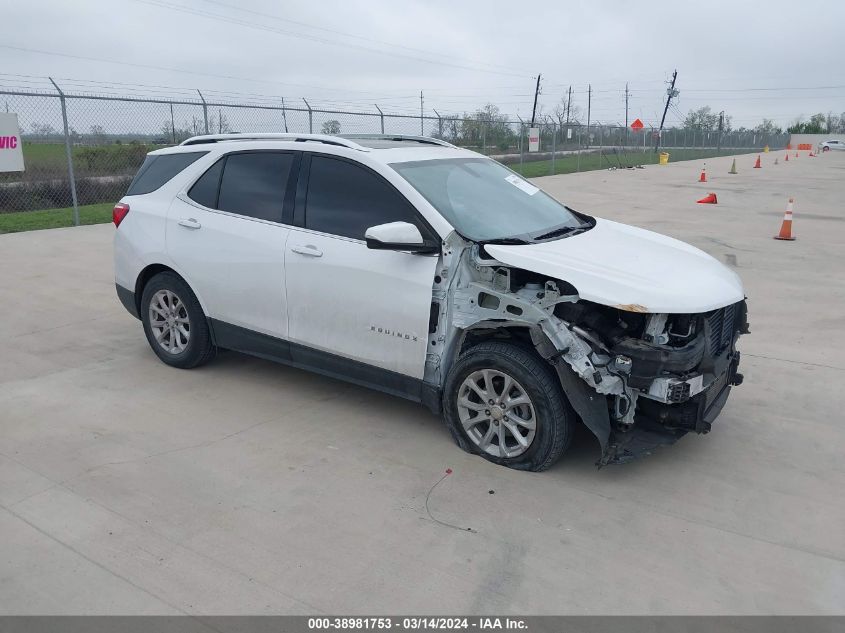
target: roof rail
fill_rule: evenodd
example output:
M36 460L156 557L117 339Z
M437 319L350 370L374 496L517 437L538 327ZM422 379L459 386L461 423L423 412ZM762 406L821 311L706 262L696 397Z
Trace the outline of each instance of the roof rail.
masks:
M354 133L339 135L343 138L355 140L356 139L404 141L416 142L425 144L429 144L453 148L457 148L454 145L437 138L417 135L393 134L370 134L364 133L358 134Z
M250 141L273 140L284 140L298 142L317 142L331 145L340 146L362 151L370 151L369 149L343 137L320 134L274 133L224 133L195 136L181 142L180 146L196 145L229 141Z

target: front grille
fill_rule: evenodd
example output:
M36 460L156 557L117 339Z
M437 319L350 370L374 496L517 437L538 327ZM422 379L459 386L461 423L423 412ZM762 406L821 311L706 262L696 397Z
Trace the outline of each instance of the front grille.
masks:
M718 378L713 384L708 387L705 395L704 410L708 409L713 402L717 398L728 383L731 372L727 370L723 375Z
M731 343L734 335L736 315L739 304L735 304L710 313L706 318L709 326L709 337L710 347L714 354L721 354Z

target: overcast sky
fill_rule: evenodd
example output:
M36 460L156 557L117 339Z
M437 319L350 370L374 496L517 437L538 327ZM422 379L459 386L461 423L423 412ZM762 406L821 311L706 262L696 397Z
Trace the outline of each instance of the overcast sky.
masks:
M541 106L550 114L571 83L574 103L586 112L588 82L593 86L592 120L607 123L624 122L624 82L630 86L630 120L640 116L648 125L660 119L668 76L677 67L679 99L666 120L675 124L689 109L707 105L733 116L734 127L753 127L765 116L785 126L798 115L845 112L845 2L788 1L746 2L569 2L538 0L531 2L433 0L30 0L3 2L4 37L0 40L0 87L37 88L45 86L44 76L52 75L69 91L194 96L197 87L218 98L227 93L281 97L293 101L371 110L376 102L386 111L419 112L422 89L426 114L469 111L490 101L509 114L530 117L535 75L542 72Z

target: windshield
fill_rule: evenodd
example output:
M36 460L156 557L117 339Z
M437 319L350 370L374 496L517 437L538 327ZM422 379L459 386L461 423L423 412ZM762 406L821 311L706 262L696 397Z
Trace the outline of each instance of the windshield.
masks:
M585 224L568 209L530 183L492 159L478 158L459 158L396 163L390 166L413 186L462 235L475 241L518 240L529 241L533 238L561 237L572 229L586 228Z

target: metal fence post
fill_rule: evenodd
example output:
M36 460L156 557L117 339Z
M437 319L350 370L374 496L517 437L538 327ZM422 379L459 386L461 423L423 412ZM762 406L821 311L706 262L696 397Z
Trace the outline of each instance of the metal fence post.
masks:
M551 171L551 175L555 175L556 171L555 170L555 161L556 139L557 132L556 129L556 124L552 121L552 150Z
M602 164L602 160L603 130L603 125L597 125L598 129L599 137L599 169L601 169Z
M576 171L580 173L581 144L582 146L582 128L579 124L578 131L578 143L577 158Z
M305 103L308 110L309 124L309 133L313 133L313 114L312 109L310 105L304 97L303 99L304 103Z
M170 111L171 125L171 129L172 141L175 146L176 143L176 136L175 121L174 114L173 105L172 101L169 105Z
M374 104L379 113L380 118L380 122L381 134L385 134L384 118L384 114L380 108L377 104Z
M73 223L75 227L80 225L79 209L73 165L72 148L70 139L65 96L63 92L51 77L49 79L59 94L63 123L63 127L69 179L73 210Z
M206 102L201 92L197 88L197 91L201 99L203 111L204 119L205 134L209 134L209 124L207 106Z
M443 129L442 118L436 110L433 110L438 120L438 134L439 138L443 139Z

